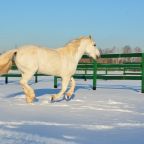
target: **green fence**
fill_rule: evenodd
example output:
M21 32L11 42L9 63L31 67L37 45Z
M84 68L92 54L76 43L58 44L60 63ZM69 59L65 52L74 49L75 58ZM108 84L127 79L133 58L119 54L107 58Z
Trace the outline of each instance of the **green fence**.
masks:
M124 69L124 73L120 75L97 75L97 79L115 80L141 80L141 92L144 93L144 54L142 53L131 53L129 54L107 54L100 56L103 58L126 58L139 57L141 58L141 62L139 63L131 63L115 64L98 64L97 68L122 68ZM133 73L135 72L127 73L125 71L126 69L137 70L140 72L138 73Z
M102 63L98 63L95 61L94 61L90 63L79 63L77 69L78 70L80 69L85 72L82 74L76 74L75 73L74 78L81 79L92 79L93 86L93 90L96 90L96 86L97 82L98 79L109 80L141 80L141 92L144 93L144 54L142 53L131 53L129 54L105 54L101 55L101 58L105 59L112 58L128 58L139 57L141 58L141 62L137 63L130 63L114 64L110 63L106 64ZM123 73L121 74L108 74L108 71L106 70L114 70L112 69L117 70L123 70ZM57 81L58 77L55 77L54 80L54 87L57 88ZM137 73L133 72L127 72L126 74L126 70L128 70L128 69L133 71L134 70L138 71ZM101 70L106 71L104 72L106 73L102 74L97 73ZM88 58L88 56L84 56L83 58ZM91 74L89 74L87 73L91 71Z

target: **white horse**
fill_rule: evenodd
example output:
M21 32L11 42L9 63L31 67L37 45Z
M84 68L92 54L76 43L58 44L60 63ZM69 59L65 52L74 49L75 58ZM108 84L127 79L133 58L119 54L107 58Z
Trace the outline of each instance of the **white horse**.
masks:
M25 46L15 49L9 51L5 53L0 56L0 75L2 74L6 74L10 69L12 64L12 60L14 60L18 69L19 69L22 75L20 82L26 96L26 100L28 103L32 103L35 98L35 94L33 89L28 85L28 82L35 73L35 72L39 72L43 74L58 76L62 78L62 88L59 93L51 96L51 100L54 100L59 98L64 94L67 89L69 82L71 82L71 86L69 90L66 94L69 97L73 94L75 86L75 81L72 76L73 76L76 70L78 63L84 53L88 54L91 57L96 60L100 55L100 51L96 48L96 44L91 37L91 36L88 37L81 37L72 41L63 47L62 48L54 49L50 49L33 45L29 45Z

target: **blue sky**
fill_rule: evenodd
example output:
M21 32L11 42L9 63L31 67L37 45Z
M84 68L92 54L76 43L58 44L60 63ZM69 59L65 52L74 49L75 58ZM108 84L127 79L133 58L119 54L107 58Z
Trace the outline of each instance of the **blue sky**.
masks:
M14 48L14 47L26 44L37 44L50 47L60 47L67 43L68 41L83 35L87 35L91 34L95 40L98 47L103 48L110 48L114 46L120 48L126 45L129 45L133 48L138 46L144 49L144 0L70 0L7 0L0 0L0 51Z

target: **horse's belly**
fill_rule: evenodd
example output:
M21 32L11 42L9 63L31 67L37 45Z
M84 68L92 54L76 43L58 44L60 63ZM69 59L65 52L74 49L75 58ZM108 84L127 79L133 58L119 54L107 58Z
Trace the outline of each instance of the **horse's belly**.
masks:
M60 66L61 64L59 55L56 53L58 52L52 51L41 50L39 54L38 55L38 72L45 74L52 75L60 75L61 71L60 70Z
M57 66L50 63L45 64L39 65L38 72L41 73L45 74L52 75L60 76L61 74L61 70L59 65L57 65Z

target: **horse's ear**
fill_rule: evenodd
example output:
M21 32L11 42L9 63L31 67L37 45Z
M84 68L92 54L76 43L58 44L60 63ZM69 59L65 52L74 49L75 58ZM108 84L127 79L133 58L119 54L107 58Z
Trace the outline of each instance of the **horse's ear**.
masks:
M92 39L91 35L89 35L89 38Z

